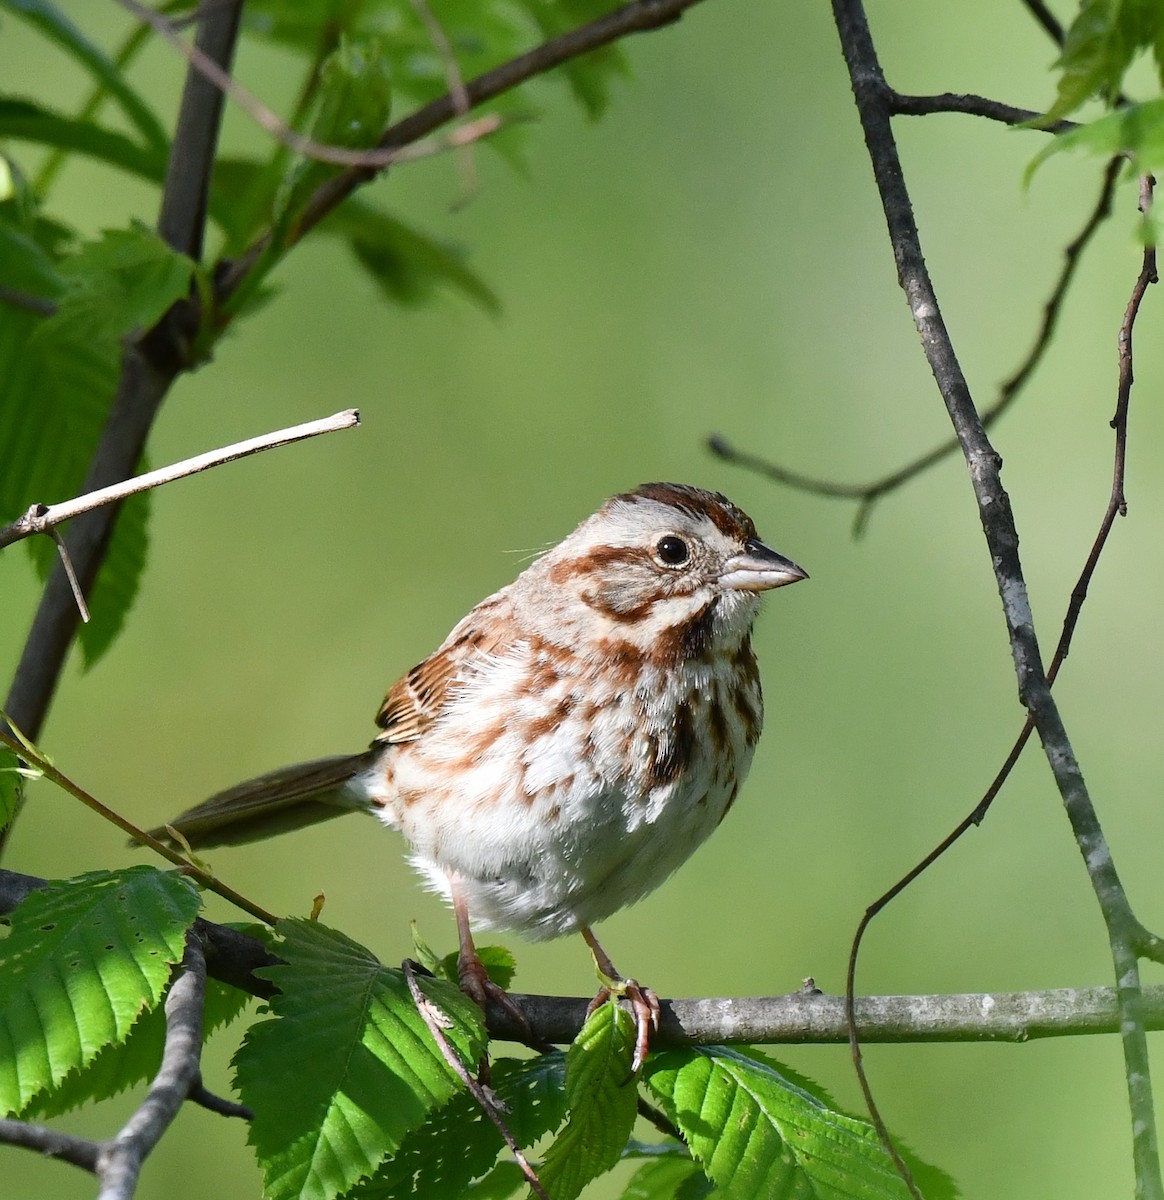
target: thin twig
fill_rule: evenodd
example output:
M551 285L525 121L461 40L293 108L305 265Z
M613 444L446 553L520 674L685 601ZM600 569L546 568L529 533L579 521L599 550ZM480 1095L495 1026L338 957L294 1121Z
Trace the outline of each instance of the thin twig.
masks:
M826 497L858 501L853 524L854 537L863 535L877 502L960 449L960 441L954 436L887 475L868 483L850 484L820 479L789 470L758 456L738 450L718 434L708 438L708 448L720 457L795 489ZM1002 385L995 402L982 413L982 425L988 429L1010 408L1049 350L1061 310L1084 250L1111 212L1112 199L1123 158L1115 155L1108 163L1096 204L1080 231L1064 250L1061 271L1044 306L1042 320L1030 350L1021 364Z
M266 924L274 925L277 918L263 908L228 886L169 846L138 827L98 800L61 772L36 749L26 738L14 736L0 728L0 745L6 746L43 775L83 804L130 836L133 840L152 849L208 889L213 891Z
M86 623L90 622L90 613L66 545L59 531L54 527L50 527L48 531L55 542L60 560L67 576L82 622ZM3 538L4 530L0 530L0 549L5 544Z
M195 456L70 500L51 505L34 504L18 519L0 530L0 548L32 535L47 532L63 522L107 504L119 503L130 496L266 450L290 444L323 434L351 428L360 424L358 409L348 409L333 415L255 437Z
M450 41L441 23L426 0L409 0L424 26L429 38L442 62L449 94L453 100L455 112L460 116L467 114L471 105L462 74ZM465 204L478 187L474 155L471 145L467 145L457 151L457 159L462 181L462 195L454 207L454 211Z
M101 1147L96 1169L102 1185L98 1200L128 1200L133 1196L143 1164L174 1120L199 1078L206 982L206 965L197 934L187 932L185 953L164 1002L166 1024L162 1062L145 1098L116 1136Z
M271 137L295 152L317 161L345 167L358 167L379 170L403 159L423 156L444 149L445 145L406 149L358 149L319 142L295 130L201 49L197 42L186 42L170 19L136 0L116 0L119 4L151 28L186 58L192 68L254 120ZM496 131L501 125L500 118L493 116L477 122L470 133L462 129L459 139L449 141L447 145L462 145Z
M216 1095L208 1090L199 1079L190 1089L188 1096L190 1102L218 1115L252 1121L254 1116L253 1111L249 1107Z
M97 1142L64 1133L41 1125L12 1119L0 1119L0 1143L33 1150L42 1156L67 1162L91 1173L96 1173L100 1148Z
M916 116L944 113L956 113L981 117L1013 127L1036 121L1044 114L1038 111L1021 108L975 94L944 93L933 95L912 95L899 93L889 89L888 99L893 115ZM1068 132L1079 127L1077 123L1069 120L1060 120L1047 125L1030 125L1033 132L1056 134Z
M986 436L950 340L926 266L891 127L886 86L860 0L833 0L833 10L898 268L898 274L929 363L965 455L1003 608L1021 698L1037 729L1106 924L1113 957L1129 1091L1132 1098L1133 1154L1140 1200L1160 1200L1164 1195L1159 1166L1137 962L1133 943L1141 928L1129 905L1044 670L1018 551L1018 536L1008 496L1000 482L1000 459ZM917 1191L881 1120L862 1069L859 1041L850 1039L854 1062L878 1131L913 1194Z
M406 958L402 964L402 970L417 1010L449 1066L464 1084L478 1105L498 1130L534 1193L543 1200L550 1200L536 1173L508 1127L492 1097L467 1068L445 1033L450 1020L423 992L416 977L416 964Z

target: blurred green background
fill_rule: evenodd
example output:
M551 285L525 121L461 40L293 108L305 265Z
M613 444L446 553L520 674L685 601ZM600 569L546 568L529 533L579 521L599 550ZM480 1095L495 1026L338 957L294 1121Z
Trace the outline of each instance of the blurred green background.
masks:
M756 634L770 715L752 776L730 821L665 887L601 931L614 960L665 995L778 994L809 976L839 992L850 938L863 909L970 810L1022 722L999 605L964 466L953 458L878 506L864 538L851 537L852 505L792 493L707 454L709 432L804 472L850 481L877 477L947 436L947 422L899 290L828 7L708 0L670 29L625 43L633 69L602 124L588 124L557 83L540 84L528 179L478 150L479 190L464 207L452 158L398 168L366 193L404 219L465 246L505 306L495 320L454 295L416 312L389 308L333 242L304 245L278 273L279 296L170 396L149 449L157 464L352 405L362 409L363 428L229 466L156 493L150 568L125 635L94 671L68 670L42 743L60 767L108 803L148 825L243 777L289 762L364 746L381 693L476 601L514 576L528 551L558 539L611 492L661 477L723 490L752 514L764 538L811 571L811 583L773 596ZM1110 982L1104 930L1047 768L1032 748L986 822L872 926L859 986L880 993L1022 989ZM1130 1196L1129 1132L1119 1044L1110 1036L1011 1046L869 1047L870 1078L890 1127L978 1198ZM1150 294L1137 334L1127 519L1115 529L1057 693L1128 890L1145 923L1161 928L1158 597L1164 582L1162 441L1160 299ZM1021 175L1042 136L949 115L896 123L929 264L970 385L983 407L1029 346L1064 247L1095 202L1099 165L1056 158L1022 192ZM995 436L1015 508L1039 631L1047 654L1108 496L1117 327L1139 265L1132 187L1122 187L1116 214L1086 256L1051 357ZM394 963L409 952L413 917L434 946L453 948L452 918L416 885L394 836L356 819L212 857L219 875L275 911L304 914L323 891L326 918ZM929 6L882 0L869 13L890 81L903 92L973 91L1038 109L1051 100L1053 47L1016 3ZM147 1167L141 1196L256 1195L260 1184L240 1126L191 1110ZM136 861L117 832L42 784L17 828L5 866L51 877ZM77 160L63 179L58 210L87 232L156 214L152 190ZM9 18L0 32L4 85L70 109L85 86L63 59ZM594 986L585 946L570 940L517 949L520 989L583 994ZM9 677L33 611L36 591L22 551L0 558L2 668ZM5 1195L89 1196L90 1179L7 1149ZM244 41L237 73L271 104L285 103L295 84L289 59ZM855 1109L861 1103L844 1048L776 1049ZM162 45L145 55L134 78L164 106L179 90L182 64ZM73 17L107 46L128 26L114 5L73 0ZM128 1107L119 1100L67 1126L106 1134ZM229 1030L208 1056L207 1084L226 1090ZM225 146L257 146L259 134L231 110Z

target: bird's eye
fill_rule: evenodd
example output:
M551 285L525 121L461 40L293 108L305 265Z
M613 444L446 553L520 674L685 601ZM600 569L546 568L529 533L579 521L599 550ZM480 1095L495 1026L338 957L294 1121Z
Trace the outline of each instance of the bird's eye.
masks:
M656 545L656 552L659 559L663 564L670 566L677 566L686 562L689 557L689 547L683 539L673 535L668 535L661 538Z

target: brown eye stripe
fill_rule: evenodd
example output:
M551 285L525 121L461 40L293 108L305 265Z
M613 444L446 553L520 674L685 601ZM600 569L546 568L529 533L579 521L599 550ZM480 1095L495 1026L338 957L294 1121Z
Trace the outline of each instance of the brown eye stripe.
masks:
M598 574L610 566L639 564L651 561L648 553L639 547L600 546L577 558L556 562L551 566L548 576L551 583L562 584L574 577Z
M709 492L686 485L659 482L643 484L631 492L620 495L615 499L631 502L641 498L655 501L673 507L697 517L707 518L725 535L743 541L756 537L757 533L751 518L721 494Z

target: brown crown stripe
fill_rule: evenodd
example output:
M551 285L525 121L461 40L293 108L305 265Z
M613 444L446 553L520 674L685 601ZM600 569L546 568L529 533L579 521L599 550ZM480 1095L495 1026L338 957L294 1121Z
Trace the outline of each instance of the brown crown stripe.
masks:
M752 519L722 494L710 492L687 485L660 482L643 484L630 492L619 495L614 499L632 503L638 499L647 499L671 506L695 516L709 518L721 532L742 542L758 536Z

